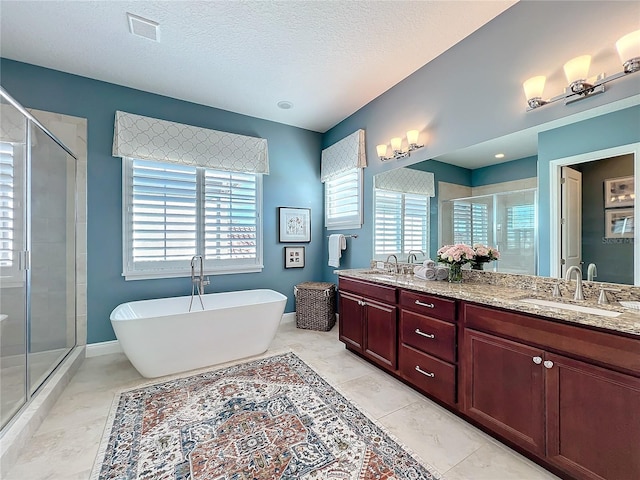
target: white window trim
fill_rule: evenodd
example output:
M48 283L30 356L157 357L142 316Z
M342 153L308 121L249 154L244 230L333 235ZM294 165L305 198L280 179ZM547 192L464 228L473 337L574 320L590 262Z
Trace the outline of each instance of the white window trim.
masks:
M172 267L144 270L146 271L130 270L129 265L130 246L132 241L131 217L128 211L132 177L132 158L122 157L122 259L123 265L122 276L127 280L138 280L191 277L191 269L189 261L179 268ZM262 272L264 268L263 257L263 223L262 219L263 199L263 179L261 174L256 174L256 211L258 223L256 239L257 245L257 257L255 263L250 265L226 265L219 263L214 268L204 263L204 275L220 275ZM197 209L202 209L200 204Z
M357 194L358 210L357 218L352 217L345 221L339 222L328 218L328 214L329 210L328 206L327 187L327 182L335 180L341 177L342 175L351 174L354 169L347 171L324 182L325 187L324 192L325 220L324 222L326 230L332 231L346 229L358 229L362 228L363 222L363 183L364 175L363 168L355 168L358 176Z

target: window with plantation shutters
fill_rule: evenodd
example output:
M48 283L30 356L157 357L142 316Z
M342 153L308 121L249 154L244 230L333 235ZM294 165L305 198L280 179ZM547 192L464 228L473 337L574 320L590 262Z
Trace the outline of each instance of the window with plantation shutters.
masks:
M181 276L190 274L190 262L193 255L200 254L204 256L204 266L206 274L252 272L262 270L261 226L260 222L261 178L260 174L220 171L201 167L127 158L124 162L124 274L128 279Z
M485 245L489 245L489 209L487 204L464 201L453 201L453 232L455 244L463 243L469 245L481 244Z
M389 253L406 257L411 250L417 250L428 251L429 197L425 195L406 193L385 190L375 189L374 204L374 255L378 258L385 258Z
M360 228L362 224L362 168L355 168L325 181L325 227L329 230L356 228Z

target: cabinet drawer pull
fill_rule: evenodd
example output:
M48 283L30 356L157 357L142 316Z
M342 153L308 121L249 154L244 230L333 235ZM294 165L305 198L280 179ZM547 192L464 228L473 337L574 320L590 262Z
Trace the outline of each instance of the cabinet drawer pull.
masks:
M423 336L427 338L434 339L435 337L435 335L422 332L419 328L415 329L415 333L419 335Z
M425 303L418 300L415 300L415 304L417 305L426 307L431 308L435 308L435 305L432 303Z
M433 373L427 372L423 370L417 365L415 366L415 370L424 375L428 377L435 377L435 374Z
M543 364L545 368L550 369L554 366L553 362L549 360L546 361L545 360Z
M542 363L542 358L538 356L534 356L533 358L533 362L538 365Z

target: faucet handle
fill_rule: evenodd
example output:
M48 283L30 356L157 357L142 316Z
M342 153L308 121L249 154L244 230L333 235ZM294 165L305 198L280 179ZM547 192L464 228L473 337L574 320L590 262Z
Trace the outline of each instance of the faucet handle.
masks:
M610 302L606 294L606 292L618 292L622 291L620 289L608 288L601 287L598 300L597 299L597 304L603 305L610 304Z
M563 297L560 290L559 283L557 283L553 286L552 293L552 297L557 298Z

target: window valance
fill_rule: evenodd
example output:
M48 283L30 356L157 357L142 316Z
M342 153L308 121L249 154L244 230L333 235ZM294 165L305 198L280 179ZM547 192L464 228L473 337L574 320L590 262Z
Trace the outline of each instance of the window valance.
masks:
M366 167L366 160L364 130L360 129L327 148L322 151L321 168L321 181L323 182L353 169Z
M115 118L113 149L113 156L160 161L211 168L216 170L268 174L269 169L267 139L259 138L229 133L167 121L124 112L117 111Z
M407 168L400 168L375 175L374 180L374 186L376 189L415 194L421 194L431 197L435 196L434 177L434 173Z

